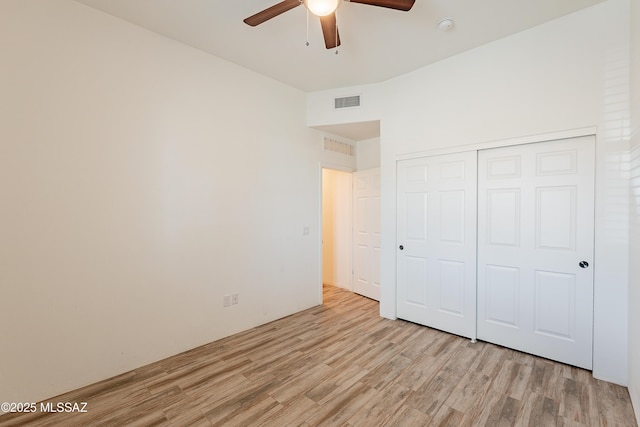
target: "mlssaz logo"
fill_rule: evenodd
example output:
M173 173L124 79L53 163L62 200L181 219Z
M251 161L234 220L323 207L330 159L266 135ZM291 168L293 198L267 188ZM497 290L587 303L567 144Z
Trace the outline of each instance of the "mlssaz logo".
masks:
M59 412L68 413L84 413L88 412L86 408L88 403L84 402L79 402L81 403L73 402L47 402L39 404L41 405L40 412L55 413Z

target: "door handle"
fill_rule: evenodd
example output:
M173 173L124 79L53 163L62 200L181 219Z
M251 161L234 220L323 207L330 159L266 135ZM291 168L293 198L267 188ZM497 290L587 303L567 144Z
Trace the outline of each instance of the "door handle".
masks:
M401 251L405 248L404 247L403 245L400 245L399 248Z
M588 268L589 267L589 263L586 261L580 261L579 264L580 267L584 269Z

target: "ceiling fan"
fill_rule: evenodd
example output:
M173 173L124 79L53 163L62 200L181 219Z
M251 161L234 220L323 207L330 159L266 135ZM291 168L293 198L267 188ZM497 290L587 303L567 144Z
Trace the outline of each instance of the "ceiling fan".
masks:
M338 32L335 12L342 0L284 0L245 19L244 22L251 26L256 26L289 10L304 4L308 11L320 18L326 48L329 49L335 48L340 45L340 38ZM409 11L416 0L343 0L353 2L403 11Z

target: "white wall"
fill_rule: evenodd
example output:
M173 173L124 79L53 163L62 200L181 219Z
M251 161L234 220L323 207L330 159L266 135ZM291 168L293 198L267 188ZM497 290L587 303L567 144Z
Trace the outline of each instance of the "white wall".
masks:
M385 99L384 106L368 108L372 115L362 114L357 121L381 119L382 227L382 282L381 315L395 318L396 161L399 157L428 150L544 134L597 126L595 295L594 376L621 384L627 384L628 326L628 156L629 0L610 0L603 3L518 34L502 39L378 85L356 89L364 92L363 99ZM326 91L308 97L308 121L311 114L321 117L322 124L331 124L331 114L337 124L346 120L342 112L333 112L325 105L336 91ZM350 93L350 88L343 88L342 93Z
M323 169L322 186L322 248L323 283L347 289L352 291L352 216L352 202L353 198L352 185L352 173L329 169Z
M631 218L630 241L630 256L629 307L629 390L636 414L638 424L640 425L640 143L638 143L640 132L636 128L635 137L636 142L631 152L631 201L630 212ZM633 117L639 117L635 113Z
M306 128L304 93L71 1L63 0L4 0L0 2L0 308L0 401L36 401L103 379L297 311L319 304L319 189L320 133ZM239 292L240 304L223 309L223 294ZM303 227L310 226L310 235L303 236Z
M631 121L632 125L631 150L631 169L630 237L629 304L629 359L630 363L629 382L629 390L636 414L638 424L640 424L640 2L632 0L631 5L631 93Z
M379 168L380 166L380 137L358 141L357 144L357 153L356 158L357 170L365 170Z

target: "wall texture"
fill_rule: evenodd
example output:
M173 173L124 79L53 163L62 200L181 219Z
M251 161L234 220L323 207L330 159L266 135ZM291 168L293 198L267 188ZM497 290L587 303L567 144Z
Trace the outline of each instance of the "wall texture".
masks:
M269 79L71 1L63 0L6 0L0 1L0 243L0 401L36 401L91 383L312 306L319 304L319 188L320 134L305 127L305 94ZM240 304L223 309L223 294L238 292Z

